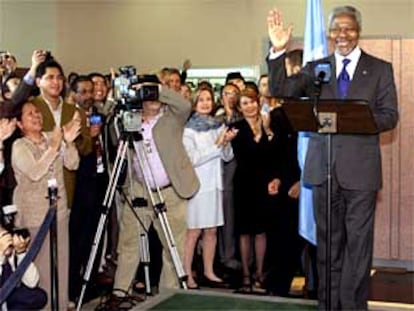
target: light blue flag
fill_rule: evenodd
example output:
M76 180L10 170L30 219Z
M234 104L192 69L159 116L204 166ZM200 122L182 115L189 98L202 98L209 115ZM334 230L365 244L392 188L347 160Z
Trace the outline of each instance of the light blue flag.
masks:
M327 47L324 20L321 0L307 0L307 6L304 43L303 65L307 63L307 62L321 58L327 55ZM301 180L301 186L299 202L299 234L314 245L316 245L316 227L313 210L312 197L312 191L310 186L304 184ZM304 132L300 132L298 138L298 159L299 165L303 172L304 163L309 141L309 134Z

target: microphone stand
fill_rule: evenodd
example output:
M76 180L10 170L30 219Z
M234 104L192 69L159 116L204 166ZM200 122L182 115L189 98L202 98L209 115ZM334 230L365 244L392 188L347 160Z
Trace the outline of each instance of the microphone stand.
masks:
M321 120L318 108L320 100L321 89L326 73L321 71L314 82L315 96L313 104L313 113L317 122L320 133L326 133L327 171L327 178L326 215L326 250L325 259L326 263L325 280L325 296L326 310L331 310L331 246L332 208L332 133L330 129L332 126L332 120L329 118L325 118L322 123Z
M57 213L55 213L49 230L50 238L50 264L51 286L51 310L59 310L58 291L58 262L57 253L58 249L57 242ZM54 208L57 212L58 192L57 182L55 178L48 180L48 196L50 208Z

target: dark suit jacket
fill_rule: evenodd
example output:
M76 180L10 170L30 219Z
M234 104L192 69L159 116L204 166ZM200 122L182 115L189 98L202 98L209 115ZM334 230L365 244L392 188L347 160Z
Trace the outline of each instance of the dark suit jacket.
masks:
M379 190L382 184L380 146L378 134L370 135L339 135L332 136L332 163L334 171L341 186L347 189L360 190ZM391 64L367 54L363 50L348 91L347 99L361 99L367 101L373 114L379 133L394 128L398 120L397 98L392 66ZM316 65L323 62L329 62L333 70L329 83L322 86L320 99L333 99L338 98L335 62L335 55L317 61L308 63L293 82L286 78L284 55L274 60L268 60L270 87L271 94L278 97L291 96L303 96L314 97L313 82L315 78L313 73ZM310 139L304 169L304 182L314 185L319 185L327 180L327 161L326 140L324 135L313 133Z
M286 196L291 187L300 180L300 175L301 173L297 157L297 133L291 126L282 108L280 107L276 107L270 113L271 120L270 127L274 134L272 141L277 147L279 167L279 171L281 183L279 190L279 196L282 195Z

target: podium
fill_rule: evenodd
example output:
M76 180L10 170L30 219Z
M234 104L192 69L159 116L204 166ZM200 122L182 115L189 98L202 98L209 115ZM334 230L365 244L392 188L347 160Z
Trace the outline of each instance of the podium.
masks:
M316 105L313 100L305 99L282 99L281 103L284 111L294 129L298 131L302 131L322 133L339 134L376 134L378 132L371 110L366 101L362 100L354 100L320 99Z
M327 230L326 241L326 268L325 281L326 285L325 289L326 309L330 311L331 299L331 228L332 218L331 214L332 200L332 135L341 134L369 135L379 133L370 108L367 102L362 100L355 100L321 99L315 100L286 98L281 101L282 107L293 129L297 131L301 131L318 133L326 136L327 148L327 201L326 226Z

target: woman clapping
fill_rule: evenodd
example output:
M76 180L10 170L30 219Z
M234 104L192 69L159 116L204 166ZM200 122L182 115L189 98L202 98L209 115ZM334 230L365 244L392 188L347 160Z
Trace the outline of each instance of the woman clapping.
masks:
M59 299L59 307L66 310L67 302L68 249L68 212L66 204L66 194L63 176L63 167L73 170L77 169L79 162L79 156L73 140L79 135L80 124L76 117L62 129L57 127L50 133L42 132L43 118L37 107L32 102L28 102L23 105L21 113L17 119L17 125L24 136L14 142L12 152L12 164L17 182L17 186L14 193L14 202L17 206L19 211L18 216L19 225L28 227L32 236L35 236L49 208L49 202L47 197L48 185L49 180L55 179L58 187L57 227L58 231L57 241L58 247ZM50 290L50 271L49 238L46 238L39 253L36 258L35 262L40 272L40 286L48 291Z

